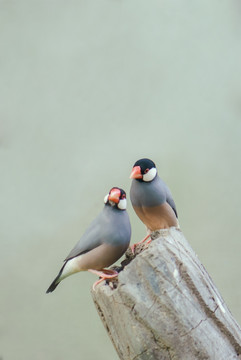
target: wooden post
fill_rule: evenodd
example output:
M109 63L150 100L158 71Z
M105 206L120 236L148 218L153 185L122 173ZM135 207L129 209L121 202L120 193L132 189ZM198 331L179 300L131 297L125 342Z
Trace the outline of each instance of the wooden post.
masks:
M119 274L117 283L102 283L91 293L99 314L120 358L124 360L181 360L207 359L218 360L241 359L241 329L234 319L208 274L180 230L173 228L152 233L152 241L148 248L138 254Z

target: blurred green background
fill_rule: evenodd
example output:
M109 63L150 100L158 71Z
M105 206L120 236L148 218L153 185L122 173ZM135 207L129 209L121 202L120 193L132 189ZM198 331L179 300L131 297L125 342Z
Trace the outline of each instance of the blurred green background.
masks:
M0 357L4 360L39 360L80 359L117 360L117 356L98 317L90 295L90 287L96 279L92 274L80 273L65 280L52 294L46 295L45 291L58 272L63 260L92 219L102 209L104 196L112 186L121 186L129 193L130 183L129 176L133 163L141 157L149 157L156 162L160 175L171 188L178 210L181 228L213 279L237 321L241 322L240 252L241 140L241 8L239 0L220 1L120 0L58 1L0 0L0 121L0 149L1 227L0 276L1 286ZM133 212L129 201L128 208L133 228L132 242L140 240L145 234L145 228Z

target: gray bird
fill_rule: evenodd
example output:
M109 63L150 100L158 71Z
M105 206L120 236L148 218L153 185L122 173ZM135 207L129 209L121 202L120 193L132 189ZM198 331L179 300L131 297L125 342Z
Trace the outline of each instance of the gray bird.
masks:
M133 178L130 191L130 197L132 205L137 215L146 226L148 231L148 235L142 242L146 240L150 235L151 232L156 230L168 228L174 226L179 228L178 217L176 207L170 191L169 189L162 179L158 176L155 164L151 159L144 158L137 161L134 165L130 177Z
M58 275L46 291L48 293L53 291L63 279L75 273L82 271L89 271L101 277L94 285L106 279L115 277L119 274L115 271L106 269L104 268L110 266L122 256L129 246L131 234L131 227L128 215L126 209L126 195L125 191L117 187L113 187L104 199L105 205L102 211L93 221L75 246L71 251L64 261L64 263Z

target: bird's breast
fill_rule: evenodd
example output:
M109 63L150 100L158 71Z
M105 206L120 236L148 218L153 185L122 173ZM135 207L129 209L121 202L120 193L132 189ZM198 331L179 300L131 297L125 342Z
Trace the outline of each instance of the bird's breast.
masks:
M175 214L173 210L168 203L164 203L161 205L149 207L141 206L133 206L134 209L136 213L141 220L147 227L149 229L152 231L168 228L173 226L177 227L178 225L178 221Z

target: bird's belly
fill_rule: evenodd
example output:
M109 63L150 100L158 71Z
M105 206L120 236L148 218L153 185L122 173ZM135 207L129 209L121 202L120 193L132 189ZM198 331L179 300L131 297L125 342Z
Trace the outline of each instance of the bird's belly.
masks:
M168 228L173 226L177 227L178 225L178 221L175 214L173 210L169 204L166 203L164 204L152 207L136 207L135 205L134 209L136 213L141 220L151 231L155 231L155 230Z
M128 246L128 244L117 246L113 246L105 243L95 248L84 254L83 254L76 258L78 262L79 271L81 271L91 269L100 270L111 265L115 262L123 255L126 250Z

